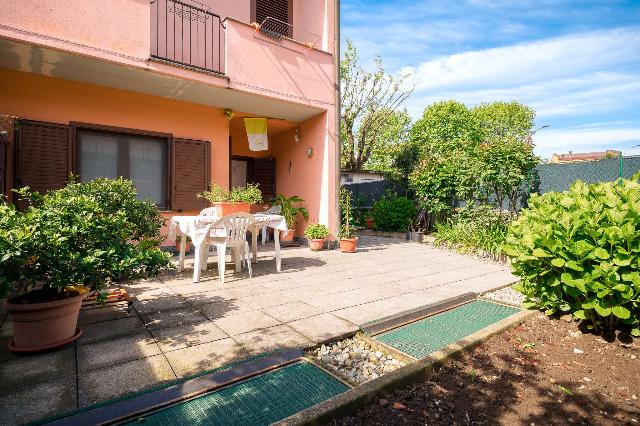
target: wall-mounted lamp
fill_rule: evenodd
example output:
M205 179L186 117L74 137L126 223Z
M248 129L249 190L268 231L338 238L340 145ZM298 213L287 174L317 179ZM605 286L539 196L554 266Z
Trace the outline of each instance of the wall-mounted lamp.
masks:
M296 130L294 134L294 142L297 144L299 144L301 140L300 128L296 128Z
M313 156L313 148L309 147L308 149L307 147L306 154L308 158L312 158Z

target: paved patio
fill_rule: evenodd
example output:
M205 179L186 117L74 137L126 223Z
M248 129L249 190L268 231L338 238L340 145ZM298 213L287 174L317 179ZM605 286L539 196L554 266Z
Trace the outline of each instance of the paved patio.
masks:
M9 353L6 347L12 331L3 311L0 315L0 383L2 420L10 423L25 422L120 396L217 367L251 355L286 347L308 347L356 331L360 324L469 292L482 292L516 282L507 267L419 244L384 238L365 237L360 239L358 254L344 254L337 251L312 252L307 248L283 248L282 273L276 273L272 245L260 246L259 259L250 281L246 271L235 273L229 264L224 285L218 283L214 257L199 284L191 283L191 268L181 275L170 274L154 279L122 284L136 299L130 315L124 304L82 312L79 322L84 334L77 342L60 351L32 356L17 356Z

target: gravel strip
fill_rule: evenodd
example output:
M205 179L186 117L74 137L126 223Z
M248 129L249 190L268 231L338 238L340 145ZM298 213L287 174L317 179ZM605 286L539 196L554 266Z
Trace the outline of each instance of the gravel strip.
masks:
M497 301L503 303L519 307L524 300L525 296L521 293L515 290L510 287L507 287L483 294L483 297L489 299Z
M331 345L323 345L310 353L310 356L330 371L336 373L353 384L361 384L397 369L405 364L401 361L387 354L381 352L374 348L359 334L351 338L339 341Z

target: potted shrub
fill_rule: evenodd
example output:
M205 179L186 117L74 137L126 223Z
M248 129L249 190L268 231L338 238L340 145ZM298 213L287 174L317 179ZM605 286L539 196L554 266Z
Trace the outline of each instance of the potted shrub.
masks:
M212 206L216 208L218 217L222 217L239 212L250 213L252 204L253 205L262 203L262 194L258 184L248 184L244 187L238 187L228 190L215 183L211 183L209 190L198 194L198 198L203 198L209 201Z
M341 251L347 253L355 253L357 246L357 237L353 228L351 225L352 217L351 192L344 187L341 187L340 192L340 208L342 215L343 224L339 234L339 242Z
M293 241L295 233L295 225L298 215L302 215L305 220L308 220L308 212L306 208L298 205L305 200L297 196L287 197L282 194L278 194L271 202L271 206L277 205L281 207L281 213L284 217L288 227L289 231L287 235L281 238L282 241Z
M310 249L314 251L319 251L323 249L325 239L329 233L328 228L324 225L317 223L313 224L309 224L306 228L304 232L305 236L308 238L309 242Z
M30 206L22 213L13 206L0 201L0 297L8 296L5 305L13 326L13 339L8 347L14 352L34 352L56 348L76 339L81 333L76 324L82 301L92 291L98 292L98 301L105 298L99 291L106 284L119 278L154 275L161 269L170 265L170 255L160 250L160 230L164 220L154 204L137 200L132 182L124 180L100 179L85 183L70 183L66 187L41 196L24 189L16 192L30 201Z

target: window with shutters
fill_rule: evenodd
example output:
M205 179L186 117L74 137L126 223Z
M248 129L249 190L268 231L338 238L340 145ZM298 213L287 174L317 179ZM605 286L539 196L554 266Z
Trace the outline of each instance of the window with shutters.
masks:
M285 36L290 38L293 36L292 23L292 0L255 0L255 6L254 14L256 22L262 25L261 30L265 32Z
M160 208L167 208L168 204L167 178L168 174L168 138L122 133L101 131L90 129L78 129L77 133L78 173L81 181L88 181L98 178L112 178L123 177L132 181L136 187L139 199L152 201Z

